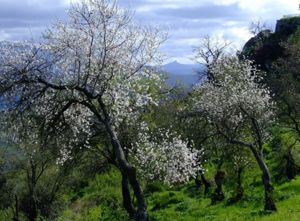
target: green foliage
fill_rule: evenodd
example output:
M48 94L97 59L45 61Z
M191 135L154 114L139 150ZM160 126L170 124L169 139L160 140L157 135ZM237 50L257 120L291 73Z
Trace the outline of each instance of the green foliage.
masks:
M13 216L13 213L11 209L6 209L4 210L0 210L0 220L11 220Z
M271 170L276 182L284 182L290 179L288 175L292 173L297 173L297 168L300 163L300 143L297 141L298 137L290 128L276 127L278 128L273 128L272 133L272 138L266 146L266 148L270 150L270 152L267 156ZM287 160L293 161L294 165L289 165ZM291 170L295 170L294 172Z
M288 17L284 17L279 20L291 21L298 20L300 19L300 16L291 16L293 17L286 16Z
M128 220L128 217L126 211L122 209L122 196L120 184L121 184L121 176L116 170L112 170L107 173L97 175L94 179L89 182L87 186L81 189L77 192L72 191L68 194L66 196L70 202L68 207L58 219L58 221L98 221L100 220L107 221L116 220L114 221L123 220Z
M289 37L287 42L290 44L294 45L298 45L299 47L300 43L300 27L297 27L296 31L290 36ZM300 18L299 16L298 20Z

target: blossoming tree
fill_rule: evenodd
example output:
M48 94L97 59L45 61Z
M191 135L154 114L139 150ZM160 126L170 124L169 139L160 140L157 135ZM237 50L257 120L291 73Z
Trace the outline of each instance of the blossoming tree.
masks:
M267 128L274 122L274 113L273 115L274 106L268 89L262 85L258 83L262 75L262 73L254 67L250 61L241 61L234 57L227 57L218 61L212 66L210 71L214 74L215 78L213 82L209 81L196 87L195 92L197 95L194 101L194 109L204 115L216 129L229 143L243 147L247 147L251 150L262 173L262 179L265 190L265 210L277 210L272 196L273 188L271 182L270 173L263 157L263 143L268 137Z
M51 207L57 198L57 193L66 176L74 166L80 154L71 154L76 157L68 158L68 162L61 164L55 163L66 156L60 153L63 140L48 131L43 116L39 116L32 108L21 113L11 111L1 116L1 121L2 125L0 133L0 140L5 142L5 144L0 144L1 148L6 147L11 152L4 158L7 164L12 166L7 174L18 174L13 181L8 184L8 191L5 192L13 197L15 202L11 199L10 203L14 204L14 220L19 220L18 215L20 211L24 212L29 221L36 221L40 213L43 216L49 216L53 211L45 209ZM64 133L64 140L72 140L74 136L68 136L67 125L63 125L60 131ZM19 116L14 115L17 113Z
M127 10L118 7L114 1L104 0L88 0L73 5L69 11L69 19L65 22L58 22L44 34L44 41L39 45L27 43L3 43L1 47L1 73L0 77L1 87L1 97L11 108L22 112L26 106L34 106L41 115L45 116L47 124L61 142L62 163L68 159L72 147L80 145L84 139L83 146L88 147L97 128L104 129L110 141L116 164L122 175L124 184L130 184L137 200L137 208L134 208L130 198L125 198L131 195L128 189L123 194L124 205L131 217L140 221L144 221L148 219L146 204L141 186L137 178L136 170L128 161L119 138L118 127L125 120L130 127L132 122L137 122L139 113L149 104L156 104L157 96L151 92L151 87L161 85L161 78L147 65L160 61L159 47L165 38L157 29L138 25L133 22L131 13ZM65 139L65 133L57 133L64 125L68 125L72 139ZM178 139L174 141L180 148L175 151L180 151L184 143ZM194 160L193 156L185 158L188 162ZM170 148L170 143L165 143ZM188 173L183 173L185 177Z

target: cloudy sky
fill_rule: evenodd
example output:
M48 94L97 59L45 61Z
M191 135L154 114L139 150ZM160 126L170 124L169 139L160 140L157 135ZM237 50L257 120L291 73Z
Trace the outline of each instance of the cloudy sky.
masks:
M270 27L274 27L276 20L280 18L284 15L299 13L298 9L300 0L118 0L120 4L135 10L136 19L145 24L151 24L158 25L169 33L170 37L162 48L163 52L172 60L178 60L183 63L190 63L193 46L196 46L202 36L209 34L209 35L222 36L231 41L235 42L237 48L242 46L245 41L251 37L248 31L249 23L260 18L265 21ZM37 38L46 27L49 27L54 20L66 18L66 9L71 2L77 0L0 0L0 40L20 40L28 38Z

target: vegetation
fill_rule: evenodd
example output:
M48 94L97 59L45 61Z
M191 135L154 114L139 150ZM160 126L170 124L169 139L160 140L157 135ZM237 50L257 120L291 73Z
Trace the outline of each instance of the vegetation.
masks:
M88 0L71 6L68 21L57 23L44 34L44 40L38 44L30 42L2 42L0 49L0 125L0 220L26 221L51 220L61 221L132 220L140 221L197 220L297 220L300 215L300 120L299 33L298 29L279 43L282 56L264 58L259 62L268 62L260 67L255 66L256 61L249 61L245 57L226 52L230 44L206 36L200 46L195 48L195 60L206 63L205 77L187 95L179 88L171 88L165 84L163 76L151 64L159 63L161 59L159 49L166 36L155 28L141 26L136 23L131 12L118 6L113 0ZM268 43L268 36L251 50L251 57L256 58L256 53Z

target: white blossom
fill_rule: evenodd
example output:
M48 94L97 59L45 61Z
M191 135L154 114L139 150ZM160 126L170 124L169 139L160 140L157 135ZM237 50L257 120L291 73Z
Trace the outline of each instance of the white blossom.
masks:
M157 180L163 181L165 184L170 185L180 184L188 182L191 178L195 178L198 171L202 169L201 162L202 151L190 148L188 142L189 141L182 140L179 136L168 131L160 133L161 139L157 139L150 137L148 129L144 126L145 131L139 133L138 136L139 141L133 144L134 149L130 149L130 156L140 175L144 178L150 181Z
M56 139L61 140L61 146L64 157L71 152L69 150L83 142L85 146L89 146L89 139L92 135L91 125L105 122L116 131L120 123L125 119L135 121L138 115L147 105L158 103L157 95L151 92L151 88L161 86L162 80L160 76L149 64L160 63L161 59L159 49L164 37L157 28L141 26L132 20L132 13L128 10L119 7L114 1L106 0L87 0L71 6L67 21L58 21L50 29L44 33L44 39L39 45L28 42L6 42L1 44L0 62L1 62L0 72L1 92L3 87L6 93L1 93L1 99L12 107L35 106L39 115L45 116L47 124L52 124L58 135ZM61 132L67 124L71 132L67 135Z
M201 112L210 122L227 127L228 131L236 129L241 129L247 127L251 130L254 120L257 125L257 128L260 132L263 139L267 138L267 133L266 128L274 122L274 103L271 97L270 92L261 82L263 76L262 72L256 69L250 61L241 61L234 57L228 57L222 59L214 64L210 70L216 78L214 82L208 81L195 87L194 109L198 112ZM249 135L244 133L245 140ZM243 133L240 133L241 137Z

